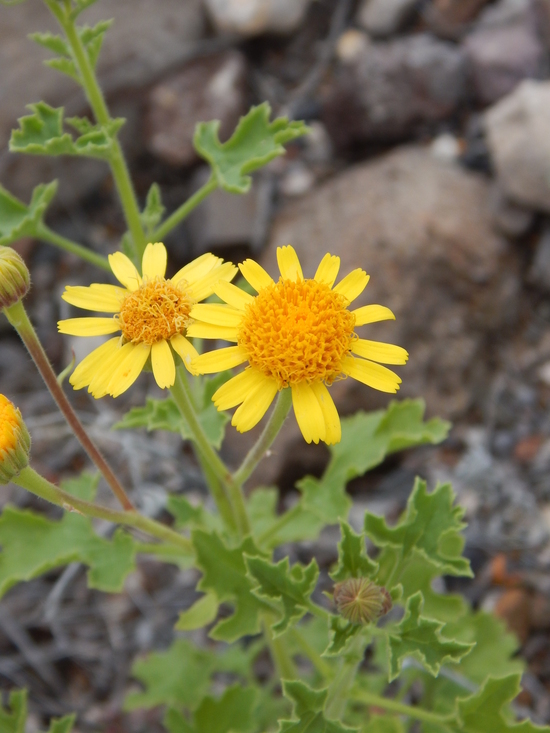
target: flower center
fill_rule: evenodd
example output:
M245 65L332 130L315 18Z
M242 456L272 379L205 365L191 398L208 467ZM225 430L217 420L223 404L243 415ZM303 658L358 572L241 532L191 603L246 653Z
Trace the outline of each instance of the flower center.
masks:
M187 283L184 279L175 286L171 281L158 277L145 282L135 291L128 294L122 302L118 318L123 337L128 342L153 344L162 340L167 340L176 334L184 332L189 322L189 314L192 302L186 290Z
M334 292L326 285L313 280L290 281L281 278L278 283L265 287L247 308L238 335L238 344L246 350L250 364L277 381L279 389L301 383L324 382L330 385L341 373L342 358L349 353L354 334L355 316L347 310L347 300L341 295Z
M0 395L0 451L7 451L15 449L17 440L17 430L19 426L19 420L14 406L4 395Z

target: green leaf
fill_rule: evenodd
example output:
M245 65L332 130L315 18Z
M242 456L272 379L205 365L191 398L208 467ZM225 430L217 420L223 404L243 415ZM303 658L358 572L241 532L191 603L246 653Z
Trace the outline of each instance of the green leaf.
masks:
M256 699L256 690L250 687L244 688L234 686L227 689L219 700L212 697L204 698L194 714L194 726L190 729L197 733L245 733L253 728L254 723L252 714Z
M247 115L241 118L231 138L225 143L220 142L218 134L220 122L214 121L197 124L194 136L194 146L199 155L208 161L211 167L213 176L220 187L232 193L246 193L250 188L252 179L249 174L268 163L273 159L285 153L284 145L294 139L307 133L308 129L303 122L289 122L287 118L281 117L269 123L271 111L270 105L265 101L262 105L251 108Z
M34 189L30 204L27 206L13 196L4 188L0 184L0 245L8 245L26 236L36 237L39 226L42 222L47 208L57 192L57 180L47 184L40 184Z
M168 650L161 652L154 652L135 662L132 668L132 673L146 688L144 692L133 692L128 695L124 703L124 709L128 711L138 708L150 708L163 704L174 706L183 706L194 709L207 692L214 667L214 658L212 654L196 647L184 639L177 639Z
M124 415L122 420L114 425L114 429L132 429L138 427L145 427L148 431L157 430L166 430L172 432L179 433L183 439L193 439L193 434L185 419L181 414L174 400L170 397L162 400L147 398L145 406L132 409ZM212 394L227 380L227 375L224 373L213 378L204 378L200 380L193 380L196 394L197 416L211 444L216 448L220 448L225 432L225 427L230 416L225 412L218 412L211 399Z
M162 204L160 187L157 183L153 183L151 186L147 195L145 208L141 214L141 221L148 234L151 235L161 220L165 210L164 204Z
M221 532L223 529L223 523L218 515L213 515L200 504L195 506L183 495L171 495L168 499L166 508L176 520L176 526L178 529L188 526L201 529L214 530Z
M459 506L453 506L455 496L450 484L439 485L432 493L428 495L426 483L418 478L409 499L404 515L395 527L388 527L384 519L366 512L365 519L365 530L369 538L379 547L389 546L398 548L404 559L414 551L421 553L442 573L459 576L473 577L468 560L451 552L445 550L450 540L453 551L460 532L465 526L462 520L465 510Z
M212 622L217 616L219 604L215 594L205 594L188 609L180 613L175 629L181 631L189 631L204 627Z
M338 564L337 569L330 573L330 577L336 582L342 581L351 578L359 578L363 577L372 579L376 575L378 568L378 564L370 559L366 553L364 533L357 535L347 523L342 521L340 524L342 538L338 546Z
M312 513L304 511L301 506L297 506L282 515L277 515L277 506L279 499L279 491L274 488L261 487L254 489L248 499L247 506L253 534L257 538L272 530L271 535L264 541L264 545L271 548L280 544L316 538L324 523ZM279 523L288 516L288 520L282 524Z
M230 601L235 607L234 613L229 617L218 622L209 635L214 639L232 642L244 636L259 633L260 629L259 611L265 606L252 593L253 584L247 576L244 556L244 552L251 556L260 554L250 538L246 538L240 545L234 548L228 548L216 532L209 533L196 529L192 533L192 541L196 552L198 568L203 572L203 577L197 587L201 591L214 593L220 603Z
M362 729L362 733L405 733L405 729L403 723L397 718L389 714L387 715L379 715L373 716L370 722Z
M324 712L328 690L314 690L301 681L284 681L283 682L283 694L294 703L294 720L284 720L280 721L279 733L349 733L352 729L345 726L338 721L329 720L325 717Z
M0 729L1 733L25 733L27 718L27 691L23 689L10 692L9 699L9 710L5 709L0 705ZM70 733L73 727L75 719L75 715L69 715L59 719L52 719L48 733Z
M80 499L90 502L94 501L101 476L99 472L94 472L84 471L76 478L63 480L60 484L60 488Z
M111 542L95 535L90 519L80 514L67 512L60 521L53 521L27 510L20 510L6 505L0 518L0 596L5 594L17 582L34 578L54 568L76 561L89 565L88 582L90 587L109 592L118 592L122 589L125 578L134 568L135 544L131 537L119 528L115 533Z
M37 32L28 35L28 38L32 40L44 48L54 53L67 58L71 58L70 47L62 36L52 34L48 32L43 33Z
M111 120L107 126L96 125L89 129L87 133L75 139L67 132L63 131L63 108L54 108L43 102L39 102L27 106L34 113L19 119L20 129L12 131L9 147L10 151L38 155L68 155L83 156L104 159L108 159L112 148L113 142L120 128L124 124L124 120L120 119Z
M48 59L43 62L45 66L64 74L68 76L78 83L81 84L81 79L74 61L64 58L56 58L54 59Z
M310 596L315 587L319 573L318 565L314 558L306 568L296 563L290 570L288 556L275 565L262 558L246 556L245 558L249 575L255 583L253 591L256 596L261 599L274 599L282 602L282 618L271 627L275 636L282 634L289 626L301 618L307 611Z
M78 28L78 32L85 47L92 67L95 68L102 46L105 34L114 21L112 20L101 21L92 27L86 25Z
M405 610L405 615L399 624L390 628L388 634L390 657L390 682L398 676L405 657L412 657L420 661L431 675L436 676L439 672L441 665L446 662L458 662L471 651L473 644L460 642L452 639L447 639L441 636L441 630L444 625L438 621L421 616L423 601L423 595L419 592L409 598Z
M338 656L344 653L348 648L350 643L357 635L361 631L363 627L357 624L353 624L338 616L332 616L329 623L329 643L327 647L323 652L322 656L328 657L333 656Z

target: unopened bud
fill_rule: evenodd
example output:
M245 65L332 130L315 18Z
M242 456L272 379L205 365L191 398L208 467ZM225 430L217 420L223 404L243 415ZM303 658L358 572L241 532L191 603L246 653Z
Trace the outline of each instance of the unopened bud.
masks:
M30 436L24 423L20 412L4 395L0 394L0 484L6 484L18 476L21 471L28 465L31 442Z
M24 297L30 288L30 274L23 260L17 252L10 247L6 246L0 246L0 310L13 305Z
M387 613L392 607L392 599L386 588L378 586L366 578L350 578L336 584L334 588L334 599L339 613L346 619L355 624L366 624L371 623Z

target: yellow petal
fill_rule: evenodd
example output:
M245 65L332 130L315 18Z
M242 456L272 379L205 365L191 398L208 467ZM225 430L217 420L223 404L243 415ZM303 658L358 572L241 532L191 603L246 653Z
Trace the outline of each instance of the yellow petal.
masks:
M208 352L201 355L196 358L193 363L193 368L200 374L209 374L227 370L239 365L246 361L248 357L245 351L239 346L233 346Z
M383 392L394 393L398 391L402 379L392 371L381 365L373 362L351 357L346 357L342 362L342 371L353 378L373 388Z
M186 332L189 337L200 338L218 339L236 343L238 339L238 329L231 327L225 327L201 322L191 323Z
M149 243L146 247L143 255L142 264L142 273L144 278L153 279L157 277L164 278L166 272L167 260L167 252L163 243Z
M408 359L408 352L403 348L399 346L380 342L360 339L353 342L351 350L354 353L366 359L385 364L390 364L401 365L406 363Z
M96 336L109 334L121 330L118 322L113 318L104 318L84 317L82 318L74 318L63 320L58 322L58 331L64 334L80 336Z
M242 311L237 310L225 304L211 304L200 304L193 306L190 313L190 317L198 321L219 326L234 328L238 327L242 321L243 315Z
M295 281L304 279L302 269L297 255L293 247L289 245L277 248L277 260L280 272L283 278Z
M351 312L356 316L356 321L355 325L358 326L378 322L385 320L395 320L395 316L389 308L379 305L366 305Z
M316 395L311 386L305 383L301 383L292 387L292 399L295 415L302 434L307 443L317 443L321 440L326 440L326 427L323 412Z
M129 258L121 252L117 252L108 256L110 266L115 276L119 281L123 285L132 292L138 289L142 285L142 280L136 268Z
M214 293L228 304L237 309L243 311L247 305L253 302L254 298L255 297L231 283L220 281L213 287Z
M344 296L350 303L362 293L368 283L370 276L365 273L362 269L355 269L342 280L338 284L334 289L334 291Z
M193 360L198 357L198 353L195 348L187 338L180 334L176 334L170 338L170 343L175 352L179 355L182 360L184 365L190 373L195 374L196 372L192 364Z
M241 433L251 429L262 419L276 395L278 391L276 381L262 375L263 379L261 383L254 388L248 395L233 416L231 423Z
M326 386L321 381L310 385L320 405L324 420L326 432L325 442L329 445L339 443L341 439L341 425L339 415L333 400Z
M78 390L89 385L97 371L102 369L105 362L119 347L120 338L116 337L109 340L94 350L84 358L69 377L69 381L75 390Z
M254 289L259 292L264 288L274 284L274 281L262 267L252 259L248 259L239 265L239 268L243 276Z
M151 346L143 342L138 344L132 344L133 348L127 354L113 373L108 386L108 391L113 397L117 397L128 389L135 381L141 372L151 352Z
M231 281L237 272L237 268L231 263L227 262L215 268L203 277L192 283L190 283L187 289L190 296L195 302L199 302L212 295L214 286L220 281Z
M92 378L88 387L88 391L93 397L97 399L104 396L109 393L108 386L114 372L127 355L134 347L132 343L121 345L121 341L119 337L114 347L105 357L100 367Z
M164 389L172 387L175 381L175 364L173 354L167 341L162 340L153 344L151 348L151 363L154 377L159 388Z
M62 299L74 306L89 310L101 312L119 312L121 303L128 291L117 286L105 284L93 284L88 287L78 286L67 286L64 293L62 295Z
M210 253L207 253L197 258L179 270L170 280L175 284L184 279L189 283L193 283L207 274L215 267L223 262L222 258L217 257Z
M249 394L253 392L259 384L262 384L266 378L260 371L252 368L247 368L242 372L229 380L219 388L214 394L212 400L219 411L229 409L243 402Z
M323 258L320 263L315 274L314 279L318 282L323 283L332 288L338 274L340 266L340 258L336 256L333 256L327 253Z

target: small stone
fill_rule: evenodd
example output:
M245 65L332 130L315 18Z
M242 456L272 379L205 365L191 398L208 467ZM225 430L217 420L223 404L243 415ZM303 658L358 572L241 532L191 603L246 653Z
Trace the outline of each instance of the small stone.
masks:
M521 83L516 90L501 100L487 111L484 118L488 144L496 171L499 184L511 199L532 208L550 212L550 137L548 133L550 129L550 82L541 82L528 80Z
M414 16L414 12L418 5L418 0L364 0L358 14L358 22L370 33L374 36L381 37L390 36L402 29L407 22Z
M351 29L346 31L340 36L336 45L336 55L339 61L343 63L350 63L358 59L369 43L369 40L365 33L355 29Z
M234 34L245 37L251 37L265 33L288 34L296 30L302 21L312 0L203 0L218 32Z
M298 161L290 165L280 182L280 189L283 194L290 197L301 196L308 192L315 185L315 177L311 170L302 162Z
M455 162L459 159L461 152L461 143L453 134L445 133L435 138L431 145L431 153L435 158L444 162Z
M150 151L169 164L180 166L191 165L199 159L193 145L193 137L196 124L201 121L220 120L220 139L225 140L230 136L237 124L241 115L245 114L247 105L246 75L247 71L245 59L237 50L195 60L187 65L183 70L156 85L148 95L146 118L146 144Z

